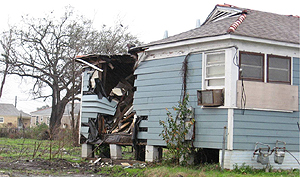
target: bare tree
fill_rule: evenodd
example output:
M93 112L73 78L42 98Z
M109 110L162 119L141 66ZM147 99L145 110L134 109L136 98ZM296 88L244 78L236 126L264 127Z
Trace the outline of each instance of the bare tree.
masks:
M8 30L10 31L5 32L0 41L1 46L3 50L3 53L0 55L4 58L1 59L6 62L2 63L4 64L4 67L2 71L1 70L3 77L2 75L2 79L0 87L0 98L2 97L3 89L4 89L4 85L6 81L7 73L8 75L9 65L8 60L10 55L10 51L14 41L12 38L12 30Z
M52 135L56 129L60 126L62 117L67 103L71 100L77 98L71 95L77 95L80 91L81 86L80 81L81 70L73 61L76 55L95 53L102 54L121 53L126 52L126 43L138 43L137 38L132 35L123 27L119 24L112 28L108 28L103 26L101 30L95 30L92 26L92 22L81 16L74 15L72 7L67 7L63 16L59 18L55 18L52 12L44 18L35 18L23 17L21 23L16 27L11 29L14 42L9 50L10 54L6 60L1 60L2 63L8 64L9 67L8 74L14 74L23 77L32 77L35 81L33 89L34 98L42 98L44 99L51 98L52 102L52 110L50 120L50 134ZM51 88L52 93L47 95L43 90L44 87Z

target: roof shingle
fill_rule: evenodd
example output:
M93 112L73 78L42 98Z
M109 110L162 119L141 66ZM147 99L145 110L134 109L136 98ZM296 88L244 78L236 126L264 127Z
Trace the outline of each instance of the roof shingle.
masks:
M273 13L265 12L254 10L247 10L247 16L245 20L240 24L234 32L231 32L231 34L251 37L271 40L292 43L296 44L300 44L299 33L299 24L300 18L293 16L281 15ZM170 43L186 40L207 37L218 36L228 34L227 29L239 18L240 14L232 16L216 21L211 21L204 23L201 27L197 28L160 40L151 42L145 46L148 46ZM231 8L244 10L246 9L238 8L233 6Z

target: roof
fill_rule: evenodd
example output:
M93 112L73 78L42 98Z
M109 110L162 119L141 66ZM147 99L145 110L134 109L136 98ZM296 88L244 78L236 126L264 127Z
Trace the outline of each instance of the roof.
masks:
M23 112L24 111L20 111L12 104L0 103L0 116L13 116L20 117L18 116L22 115L22 117L32 117L28 114Z
M152 42L146 45L147 46L170 43L187 40L208 37L230 34L265 39L284 42L292 43L296 44L300 44L299 33L299 23L300 19L299 16L283 15L272 13L242 8L237 7L229 5L216 5L215 9L212 11L204 23L198 28L193 29L164 39ZM237 28L233 31L227 31L235 22L238 22L237 26ZM239 22L239 17L245 13L245 18Z
M39 110L32 112L31 113L32 116L49 116L51 115L52 107L48 107L50 108L47 108ZM70 103L68 103L65 108L64 115L69 115L72 108L72 104ZM74 109L75 114L78 114L80 110L80 103L75 103L75 111Z

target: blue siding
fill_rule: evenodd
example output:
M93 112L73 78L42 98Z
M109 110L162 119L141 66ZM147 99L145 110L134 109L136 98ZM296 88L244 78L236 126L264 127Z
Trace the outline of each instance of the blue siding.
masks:
M241 110L234 110L234 129L233 138L234 144L233 149L249 150L253 150L254 146L256 142L262 142L270 145L274 148L276 140L286 141L287 145L287 150L294 151L299 151L299 131L297 125L298 120L299 122L299 112L276 112L266 111L246 110L243 116ZM293 85L299 85L299 58L293 58ZM300 93L298 90L298 94L300 97Z
M142 62L135 72L137 76L135 83L137 90L134 95L134 108L136 111L138 116L148 116L148 120L141 122L140 127L148 127L148 132L141 132L138 136L139 139L147 139L147 145L166 145L159 135L163 129L159 124L159 120L167 120L166 109L172 110L172 107L177 105L180 98L182 87L182 78L181 73L182 63L185 57L186 56L175 57L146 61ZM202 54L196 54L194 55L190 55L188 59L188 68L187 91L190 95L190 99L189 105L195 108L196 129L195 133L196 135L194 144L196 147L217 148L221 148L223 132L223 127L227 125L227 109L215 109L213 108L203 109L197 106L197 94L196 90L200 90L202 83Z
M90 117L91 118L97 118L98 113L100 113L110 115L114 115L116 110L117 102L111 101L112 102L108 101L104 96L102 99L99 99L97 95L84 95L82 96L81 113L81 123L88 123ZM88 88L90 75L88 69L86 69L83 74L82 87L83 91L87 91L90 89ZM87 126L82 126L80 131L86 138L88 137L88 133L89 127Z

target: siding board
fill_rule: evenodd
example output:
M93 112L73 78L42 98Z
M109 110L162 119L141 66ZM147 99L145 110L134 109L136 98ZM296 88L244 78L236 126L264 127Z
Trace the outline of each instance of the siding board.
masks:
M233 132L234 149L252 150L256 142L260 142L268 144L275 146L276 139L277 140L285 141L287 144L286 148L290 151L299 151L299 131L297 125L298 120L299 122L299 111L290 112L270 111L249 110L245 110L245 111L243 116L241 110L234 110L234 134ZM293 85L298 85L298 94L300 89L299 86L299 58L293 58ZM297 97L300 97L299 93Z
M162 130L162 126L159 125L159 121L162 120L166 121L167 117L167 112L165 108L167 108L171 111L173 116L176 116L175 111L171 110L173 106L177 106L180 98L182 87L182 78L181 73L182 63L185 57L185 56L143 61L135 72L137 78L135 82L137 89L134 96L134 108L138 116L148 116L147 122L141 122L140 127L148 126L148 130L147 134L143 133L140 137L147 138L147 144L150 145L165 146L165 143L159 135ZM194 55L190 55L188 59L189 63L188 64L187 92L190 96L189 106L193 106L195 109L196 131L196 135L194 144L198 147L221 148L222 142L224 124L227 125L227 109L209 108L208 109L197 106L197 90L201 90L202 80L202 54L196 54Z

